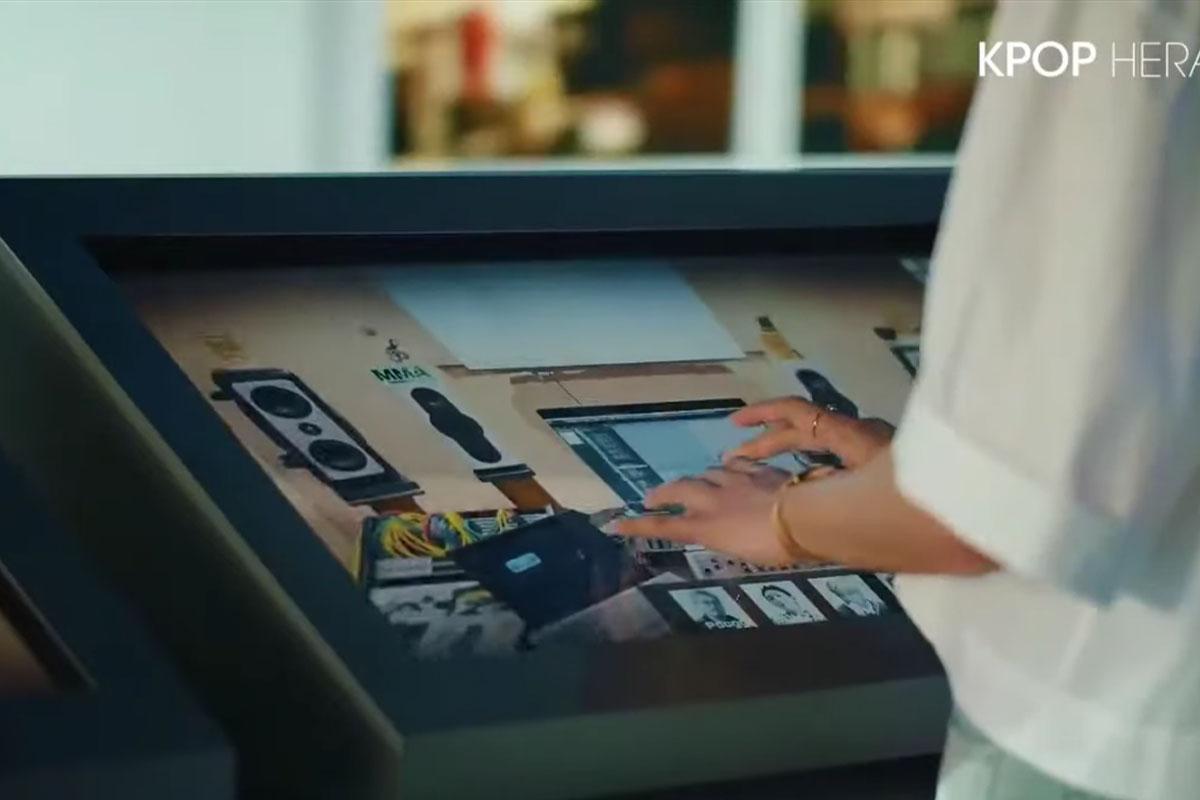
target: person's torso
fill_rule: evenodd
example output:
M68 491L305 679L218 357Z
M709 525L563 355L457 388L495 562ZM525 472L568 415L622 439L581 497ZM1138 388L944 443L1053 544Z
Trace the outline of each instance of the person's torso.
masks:
M1195 308L1200 302L1200 66L1191 77L1115 79L1109 74L1112 42L1177 41L1191 50L1186 69L1200 56L1200 2L1018 3L1006 8L992 39L1097 43L1101 68L1088 76L989 78L973 112L934 264L930 298L938 313L922 334L923 362L951 364L968 343L1006 366L998 375L1028 374L1023 386L977 374L969 386L941 376L929 396L946 408L975 407L973 418L1021 421L1028 436L1047 443L1044 453L1022 451L1009 466L1018 474L1066 476L1046 491L1088 496L1116 520L1130 509L1145 516L1160 484L1180 480L1188 486L1180 507L1167 508L1123 567L1115 599L1105 606L1003 572L980 578L902 576L896 583L902 603L943 659L958 701L978 727L1021 757L1100 793L1157 800L1200 796L1200 476L1146 468L1142 485L1116 483L1104 465L1126 458L1157 465L1137 427L1159 407L1121 405L1102 388L1153 375L1181 375L1175 396L1152 400L1172 412L1187 398L1200 365L1179 363L1200 336ZM1103 430L1073 429L1068 435L1090 443L1084 464L1053 460L1076 456L1051 447L1075 419L1113 419ZM979 448L1004 454L1010 425L999 425L991 438L986 424L971 431ZM1101 337L1111 357L1099 362L1085 358L1091 337ZM1035 363L1012 366L1010 352L1039 352ZM1029 413L1031 392L1043 413ZM964 486L959 490L986 492L987 486Z

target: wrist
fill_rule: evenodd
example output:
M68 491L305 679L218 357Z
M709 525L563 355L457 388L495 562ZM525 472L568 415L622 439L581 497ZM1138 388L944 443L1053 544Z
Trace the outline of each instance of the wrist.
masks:
M805 477L801 475L795 477L779 488L770 512L771 524L777 543L787 558L787 563L820 562L819 557L799 542L790 520L788 500L794 493L798 485L804 481Z

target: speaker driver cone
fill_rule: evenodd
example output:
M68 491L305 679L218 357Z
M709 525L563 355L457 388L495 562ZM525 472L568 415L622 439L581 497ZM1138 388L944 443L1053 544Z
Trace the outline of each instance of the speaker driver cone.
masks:
M275 416L292 419L299 419L309 416L313 411L313 406L306 398L294 391L277 386L268 385L254 388L250 393L250 399L261 410Z
M355 472L366 467L368 462L362 451L347 443L331 439L319 439L311 444L308 449L309 456L316 462L330 469L345 472Z

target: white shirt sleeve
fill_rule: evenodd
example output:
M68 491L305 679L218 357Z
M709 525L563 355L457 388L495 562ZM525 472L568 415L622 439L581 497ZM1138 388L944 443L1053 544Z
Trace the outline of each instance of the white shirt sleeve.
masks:
M1111 73L1108 42L1183 40L1200 53L1200 4L1128 3L1013 3L1002 9L991 38L1098 42L1101 68L1053 79L1032 74L984 79L973 109L935 253L923 327L921 372L894 447L898 485L905 495L1007 569L1103 603L1111 601L1129 570L1136 569L1186 491L1200 491L1200 113L1200 75L1157 79Z

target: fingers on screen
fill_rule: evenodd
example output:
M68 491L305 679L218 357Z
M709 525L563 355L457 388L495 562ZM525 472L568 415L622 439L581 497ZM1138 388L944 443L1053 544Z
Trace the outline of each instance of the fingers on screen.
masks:
M705 480L694 478L685 478L655 488L646 494L645 503L648 508L654 509L677 505L684 508L684 516L694 512L703 512L711 510L716 487Z
M818 410L818 407L807 401L797 397L784 397L753 404L742 408L730 415L731 421L740 426L749 426L773 423L784 423L799 424Z
M727 465L734 460L757 461L769 458L779 454L810 447L810 433L802 429L785 428L767 432L744 443L724 454L724 461Z
M710 469L699 476L699 479L716 487L725 487L730 485L740 478L735 470L719 469Z
M723 469L730 472L745 474L755 474L764 468L755 459L744 456L738 455L734 452L723 455Z
M615 526L615 530L622 535L683 541L689 541L687 533L690 527L685 523L686 517L655 516L647 516L620 520Z

